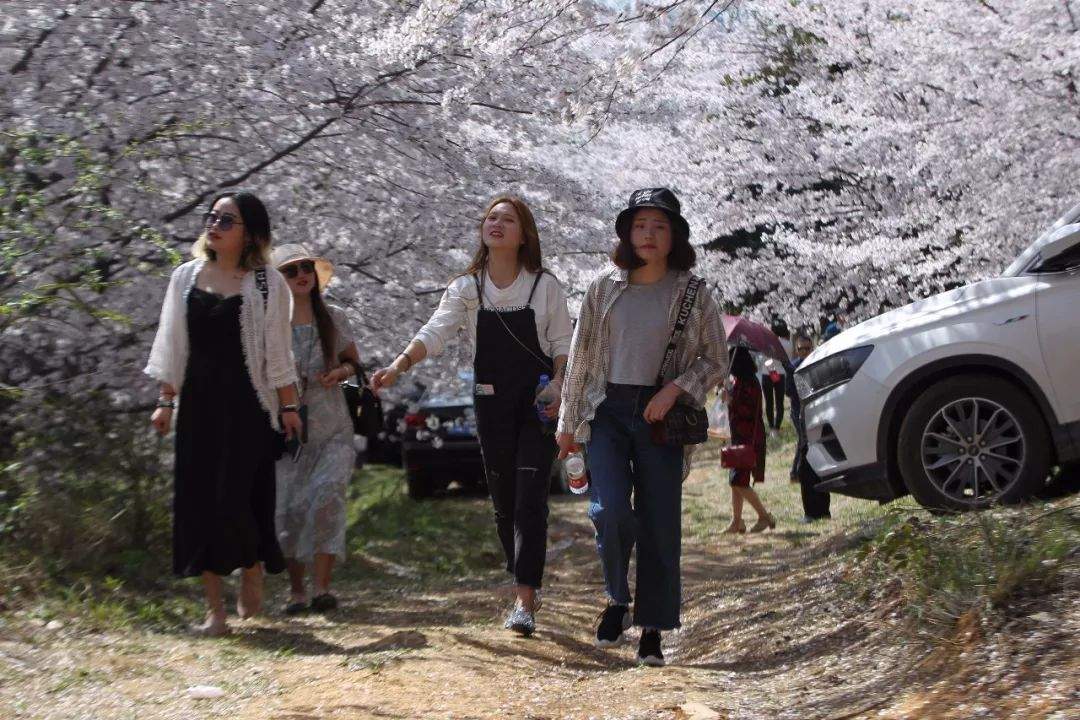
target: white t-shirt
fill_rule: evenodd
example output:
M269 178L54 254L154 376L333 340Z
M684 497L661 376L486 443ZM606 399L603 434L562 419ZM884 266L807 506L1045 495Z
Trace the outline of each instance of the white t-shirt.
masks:
M551 358L568 354L573 332L565 295L558 280L551 273L543 273L530 302L529 297L537 274L522 269L513 283L504 289L497 288L488 277L484 283L484 306L489 309L512 310L531 306L534 311L540 348ZM429 356L438 356L461 327L466 328L471 349L475 355L477 314L479 305L476 283L473 276L467 275L453 280L444 293L438 307L430 319L417 333L414 339L423 342Z

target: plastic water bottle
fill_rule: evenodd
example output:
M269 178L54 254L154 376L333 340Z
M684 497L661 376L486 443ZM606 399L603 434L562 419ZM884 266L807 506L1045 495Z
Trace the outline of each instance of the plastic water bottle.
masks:
M566 472L569 488L573 494L582 494L588 491L589 481L586 469L586 464L584 459L580 453L570 453L564 461L564 469Z
M539 383L536 389L535 400L535 406L545 434L550 434L554 433L556 423L554 419L549 419L545 414L547 407L552 403L558 400L557 388L550 383L550 377L547 375L541 375L539 379Z

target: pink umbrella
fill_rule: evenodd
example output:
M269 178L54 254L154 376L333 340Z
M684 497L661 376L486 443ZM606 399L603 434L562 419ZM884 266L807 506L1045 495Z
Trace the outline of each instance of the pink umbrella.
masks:
M765 326L741 316L724 315L722 319L726 336L729 346L744 346L775 359L785 366L790 363L790 359L775 333Z

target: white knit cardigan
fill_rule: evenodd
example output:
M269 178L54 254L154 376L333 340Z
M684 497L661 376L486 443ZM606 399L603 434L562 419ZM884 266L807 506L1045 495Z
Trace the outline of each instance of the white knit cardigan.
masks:
M291 331L292 295L284 278L277 270L267 267L268 296L265 302L255 282L255 272L248 272L242 280L242 304L240 312L241 342L247 369L260 403L269 415L274 430L280 430L278 416L279 402L276 390L297 382ZM170 384L179 394L183 386L189 351L187 319L187 298L206 260L196 259L178 266L172 273L161 311L158 328L144 372L159 381Z

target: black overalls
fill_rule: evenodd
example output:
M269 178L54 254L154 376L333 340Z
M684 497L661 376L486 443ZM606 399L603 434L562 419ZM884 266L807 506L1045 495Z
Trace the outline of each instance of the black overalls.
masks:
M546 553L549 477L556 450L553 436L544 434L534 405L536 388L541 375L552 375L552 361L540 348L531 301L542 274L537 275L525 307L500 311L484 307L484 275L474 276L480 300L476 321L475 384L475 411L487 482L494 506L497 531L505 553L508 572L513 573L518 584L536 588L541 587Z

